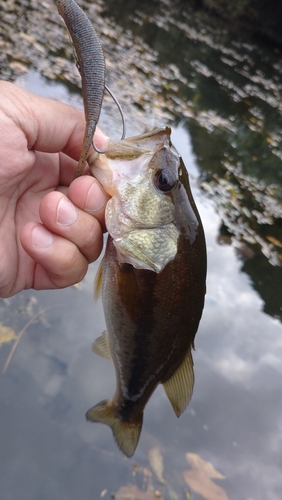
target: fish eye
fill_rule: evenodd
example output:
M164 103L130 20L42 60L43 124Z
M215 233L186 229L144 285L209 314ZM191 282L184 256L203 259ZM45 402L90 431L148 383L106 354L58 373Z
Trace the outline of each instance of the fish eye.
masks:
M177 180L175 176L172 171L167 168L165 168L157 171L155 175L155 184L158 189L163 192L168 192L172 190L175 187Z

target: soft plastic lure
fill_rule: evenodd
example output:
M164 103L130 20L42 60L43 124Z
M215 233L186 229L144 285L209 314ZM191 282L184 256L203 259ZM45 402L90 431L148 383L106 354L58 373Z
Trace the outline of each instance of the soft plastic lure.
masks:
M86 122L86 126L82 149L75 177L80 176L85 166L89 150L99 118L101 110L105 86L105 62L103 52L99 38L90 21L86 15L74 0L57 0L56 3L58 10L66 25L72 39L74 45L77 58L77 63L82 81L82 92Z

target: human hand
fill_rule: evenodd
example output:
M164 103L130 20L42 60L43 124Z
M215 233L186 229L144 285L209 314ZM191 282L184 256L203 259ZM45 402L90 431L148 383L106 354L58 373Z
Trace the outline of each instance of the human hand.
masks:
M0 297L11 296L24 289L43 289L62 288L80 281L86 273L89 263L97 259L102 249L103 241L104 211L108 198L98 182L92 176L82 176L73 181L84 135L85 123L83 112L73 107L34 95L8 82L0 82L0 279ZM95 134L95 142L100 149L107 138L98 129Z

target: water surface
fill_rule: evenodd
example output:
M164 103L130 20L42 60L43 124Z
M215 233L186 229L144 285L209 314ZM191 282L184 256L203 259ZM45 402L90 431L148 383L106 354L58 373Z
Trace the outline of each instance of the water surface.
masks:
M0 375L1 394L0 427L0 478L1 500L70 500L119 497L120 488L133 484L149 496L151 490L158 490L164 499L204 498L185 483L183 472L192 469L185 456L191 452L212 463L226 479L214 479L230 500L280 500L282 488L282 326L282 273L281 269L282 237L281 100L282 70L280 49L239 37L199 12L180 13L166 1L157 10L151 5L109 1L89 5L89 13L101 37L107 60L109 83L125 108L129 134L141 132L145 122L155 126L169 123L173 128L173 142L181 154L190 175L193 192L205 229L208 252L208 272L206 306L197 336L194 356L196 383L192 400L184 414L177 420L161 386L155 392L146 408L142 434L135 456L128 460L118 451L108 427L87 423L84 416L87 409L113 393L115 386L113 366L91 352L91 343L105 328L101 303L93 304L93 282L98 263L92 264L79 289L74 287L59 291L26 291L0 302L0 321L18 333L35 314L42 311L35 322L30 325L17 348L6 373ZM78 74L74 66L69 40L52 2L8 2L1 2L4 18L0 21L1 75L34 92L82 107ZM111 102L106 98L100 124L110 135L119 136L119 118ZM148 454L153 447L161 451L164 463L164 485L158 481ZM0 365L2 369L13 342L1 346Z

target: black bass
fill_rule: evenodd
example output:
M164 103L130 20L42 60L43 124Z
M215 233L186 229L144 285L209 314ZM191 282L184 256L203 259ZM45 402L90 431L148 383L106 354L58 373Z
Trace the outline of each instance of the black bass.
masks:
M192 350L204 304L206 272L206 251L204 234L200 218L191 193L187 172L181 158L171 143L170 138L171 131L168 127L118 142L110 140L105 144L105 154L93 154L88 160L92 172L111 196L106 208L106 224L109 234L101 272L97 279L97 288L101 288L107 331L94 342L93 348L96 353L113 360L117 382L116 393L109 399L101 402L86 413L87 420L105 423L111 427L118 446L128 457L134 453L141 431L144 407L158 384L162 384L177 416L183 412L190 400L194 382Z
M188 177L184 164L170 141L170 128L164 128L139 136L117 142L109 140L106 144L104 154L94 153L89 159L89 167L111 197L106 209L106 224L109 234L102 270L97 279L98 286L102 291L107 330L94 344L94 351L113 361L116 369L117 387L114 396L91 408L86 415L87 419L108 424L112 429L118 445L127 456L133 455L140 436L145 405L158 384L162 384L177 416L181 414L191 399L194 381L192 350L204 303L206 271L206 252L204 234L200 218L191 193ZM82 89L86 121L86 129L76 176L81 175L84 167L100 113L105 85L105 69L103 52L96 33L87 17L73 0L56 0L58 11L66 23L74 44L82 80Z

